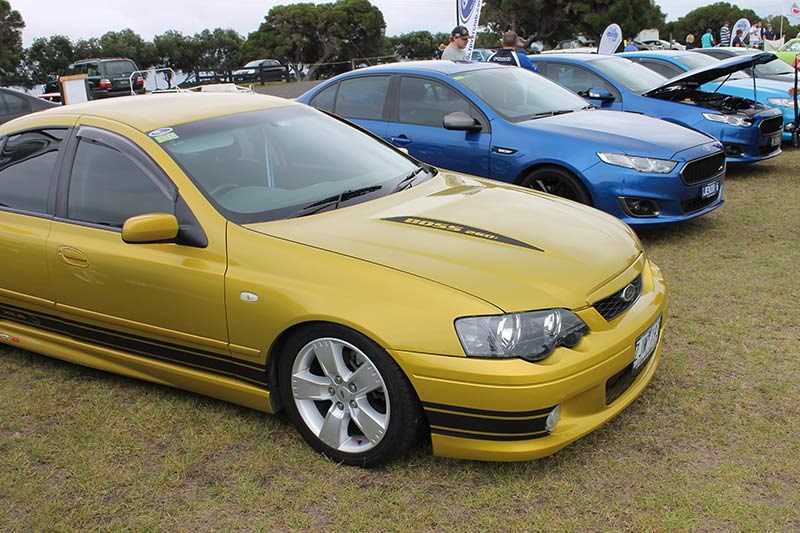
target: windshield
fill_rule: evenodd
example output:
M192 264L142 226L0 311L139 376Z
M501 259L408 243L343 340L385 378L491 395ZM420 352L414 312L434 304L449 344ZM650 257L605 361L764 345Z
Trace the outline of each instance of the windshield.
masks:
M707 55L696 53L688 53L675 56L677 60L690 70L697 68L702 68L712 66L721 61L718 59ZM751 77L740 71L732 73L729 78L726 74L712 81L714 82L720 83L729 79L746 79Z
M416 162L361 131L311 108L293 105L280 108L254 111L209 119L173 127L171 132L163 134L160 146L167 151L218 210L231 221L242 224L269 221L315 212L344 203L356 203L394 192L397 184L419 168ZM304 207L321 202L315 209L305 211ZM424 171L417 182L431 175Z
M590 63L595 69L604 74L612 81L621 85L631 92L638 93L642 93L661 85L666 81L665 77L641 65L626 59L619 58L596 59Z
M585 108L589 105L586 101L549 80L522 68L501 67L501 68L482 69L452 75L453 79L465 86L479 97L496 112L509 121L516 122L550 114L574 111Z
M768 76L786 74L793 74L794 70L786 63L780 60L774 60L768 63L757 65L756 70L757 74L761 76Z

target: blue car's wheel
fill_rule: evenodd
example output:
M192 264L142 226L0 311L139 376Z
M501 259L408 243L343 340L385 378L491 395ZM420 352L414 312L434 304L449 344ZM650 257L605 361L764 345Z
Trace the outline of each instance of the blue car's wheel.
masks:
M588 205L593 205L591 197L583 184L579 179L569 172L561 168L549 166L539 168L529 173L520 181L520 185L526 187Z

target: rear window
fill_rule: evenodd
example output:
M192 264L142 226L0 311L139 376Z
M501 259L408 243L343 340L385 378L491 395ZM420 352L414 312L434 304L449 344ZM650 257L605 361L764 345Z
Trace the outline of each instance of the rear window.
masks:
M120 60L116 61L110 61L102 63L105 71L105 75L111 77L111 76L128 75L137 70L138 70L133 62L129 60Z

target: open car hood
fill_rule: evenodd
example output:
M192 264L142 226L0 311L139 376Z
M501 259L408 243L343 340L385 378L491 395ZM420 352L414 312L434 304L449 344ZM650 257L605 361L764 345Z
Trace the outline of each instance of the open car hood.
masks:
M644 93L643 96L656 96L666 92L670 92L676 88L695 88L724 76L761 64L780 59L772 53L763 52L751 55L744 55L722 60L715 64L704 67L693 69L670 79L661 85Z

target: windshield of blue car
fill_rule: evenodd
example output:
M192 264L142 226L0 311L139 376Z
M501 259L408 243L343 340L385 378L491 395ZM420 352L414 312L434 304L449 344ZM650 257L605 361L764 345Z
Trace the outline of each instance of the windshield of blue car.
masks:
M667 78L641 65L625 59L610 57L609 58L592 60L590 65L603 74L612 81L635 93L643 93L664 84Z
M419 163L355 127L306 106L293 105L218 117L158 130L151 134L179 165L212 204L229 220L241 224L262 222L309 214L370 200L399 190L398 185L416 184L432 176L435 170L426 166L418 173ZM415 172L413 179L406 179Z
M685 66L688 70L692 70L698 68L713 66L721 61L718 59L707 55L696 53L685 53L687 54L675 55L676 60ZM743 72L741 71L732 73L729 78L727 74L712 81L719 83L729 80L744 79L751 78Z
M566 89L543 77L521 68L497 67L499 68L483 69L459 73L452 76L454 80L460 83L474 93L503 118L512 122L517 122L549 115L575 111L588 107L587 102Z
M758 75L763 76L769 76L789 74L793 74L795 70L782 60L774 60L768 63L757 65L755 68Z

